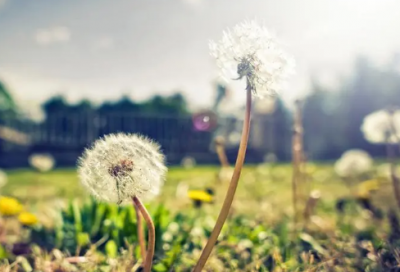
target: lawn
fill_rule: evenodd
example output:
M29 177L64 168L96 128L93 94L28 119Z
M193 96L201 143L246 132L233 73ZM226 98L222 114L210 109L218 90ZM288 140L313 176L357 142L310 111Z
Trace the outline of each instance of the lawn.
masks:
M345 271L340 269L357 266L359 261L364 262L364 257L353 251L358 246L355 240L366 231L374 233L367 235L366 239L376 251L386 241L388 234L388 221L384 218L376 219L365 210L358 206L351 206L346 215L335 210L337 200L344 197L354 199L357 195L357 185L350 186L335 175L331 164L309 164L306 170L307 174L302 186L304 193L319 189L321 197L313 213L312 221L307 224L300 218L301 224L293 225L293 212L291 186L292 174L291 165L287 164L253 166L249 165L244 168L227 226L223 231L221 241L209 262L207 271L304 271L298 270L301 266L307 271ZM161 195L149 205L158 229L158 239L162 241L157 247L154 271L188 271L193 265L211 230L223 201L229 181L218 180L219 167L199 166L189 169L171 167ZM90 214L97 214L102 207L96 204L85 205L90 198L81 188L75 169L58 169L48 173L40 173L29 170L14 170L8 172L9 182L2 189L2 195L15 197L22 202L26 209L38 215L42 225L52 226L53 218L62 208L68 212L63 213L64 223L60 229L65 235L72 230L71 239L81 239L90 233L89 243L79 246L64 243L60 248L66 255L76 252L83 254L92 254L92 244L105 237L123 248L125 242L136 244L135 230L122 225L113 229L105 226L108 218L124 218L131 212L123 208L118 211L109 206L101 222L105 223L97 235L93 235L92 223L96 221ZM111 266L110 259L122 261L128 260L129 251L119 251L111 254L108 249L101 246L94 250L106 255L109 259L95 261L96 265L74 268L78 271L99 271L100 263L105 267L102 271L125 271L121 262ZM372 203L386 213L389 207L394 207L390 181L386 179L381 179L379 189L371 194ZM204 203L198 210L187 196L186 188L193 190L211 188L215 191L214 203ZM40 231L32 230L42 240L48 240L46 236L57 237L56 232L41 228ZM369 260L361 267L378 267L377 260ZM73 199L82 209L77 216L75 206L67 203ZM174 234L171 230L174 224L179 225L180 232ZM376 175L374 171L364 179L376 179ZM308 198L305 193L299 202L304 204ZM44 252L42 248L34 253L43 257ZM335 259L340 265L333 270L336 265L332 260L333 254ZM113 238L102 236L99 233L109 233ZM132 261L137 263L138 259L137 253ZM250 248L243 245L251 243ZM384 270L365 270L369 271L386 271Z
M274 214L284 212L290 213L292 200L291 191L292 170L290 164L280 164L272 166L263 165L257 166L248 166L244 168L234 203L235 212L241 214L247 214L251 216L263 214L274 207ZM41 206L51 206L55 203L59 203L72 198L84 199L88 196L79 183L78 176L75 169L60 169L47 173L40 173L30 170L21 169L8 172L9 182L2 190L2 194L15 197L35 209ZM177 188L186 185L192 190L210 188L215 190L215 201L213 205L219 207L223 200L229 180L219 181L217 177L220 168L209 166L200 166L195 168L185 169L178 167L170 167L167 179L161 195L156 201L164 204L172 211L191 209L191 203L187 197L177 195ZM335 175L330 164L314 164L309 167L308 176L305 182L308 190L319 190L322 194L322 202L329 206L334 204L335 200L340 197L349 196L350 192L348 186ZM393 200L389 180L381 183L381 187L374 197L379 205L392 204ZM215 206L209 212L216 211ZM386 203L379 203L381 199Z

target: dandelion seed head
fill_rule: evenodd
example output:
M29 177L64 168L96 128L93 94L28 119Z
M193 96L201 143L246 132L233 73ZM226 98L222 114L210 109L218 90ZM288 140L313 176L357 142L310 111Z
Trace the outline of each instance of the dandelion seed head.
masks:
M369 154L365 151L356 149L352 149L345 152L339 159L335 164L334 169L337 174L342 177L348 177L360 175L365 173L369 171L373 166L373 161Z
M130 201L133 196L136 196L143 200L149 200L159 194L164 183L167 170L165 163L164 155L160 151L159 145L144 136L133 134L125 134L121 133L108 135L103 138L96 141L91 148L87 149L79 160L79 165L78 172L82 185L95 197L103 201L119 203Z
M268 31L268 29L260 25L256 20L244 22L235 26L232 30L224 31L222 39L218 42L210 41L209 46L212 56L216 58L217 64L221 71L221 76L226 80L239 79L246 78L248 86L257 97L264 97L274 95L280 91L288 75L293 73L295 64L294 60L284 52L277 38Z
M364 119L362 124L361 129L367 141L372 143L381 144L389 142L391 143L395 143L399 142L400 136L400 110L390 112L387 110L380 110L367 115Z
M47 172L53 169L55 165L55 161L53 157L49 154L34 154L29 157L29 162L32 167L41 172Z

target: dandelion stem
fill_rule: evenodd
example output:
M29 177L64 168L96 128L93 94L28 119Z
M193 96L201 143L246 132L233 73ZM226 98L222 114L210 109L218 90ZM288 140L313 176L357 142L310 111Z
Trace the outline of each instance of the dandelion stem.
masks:
M148 229L148 246L146 256L144 260L144 266L143 271L146 272L151 272L152 263L154 255L155 249L155 229L154 224L150 215L141 201L136 197L136 196L132 198L134 204L140 212L146 222Z
M251 104L252 94L252 90L249 82L247 82L247 89L246 87L247 94L246 109L245 116L240 144L237 158L234 171L223 205L218 217L216 224L206 245L193 271L194 272L201 272L207 261L211 253L213 248L217 241L218 237L227 218L238 184L244 162L246 152L250 129Z
M395 153L394 146L390 143L388 138L388 140L386 146L387 156L390 167L390 177L392 181L394 194L398 207L400 208L400 183L399 179L396 174L395 159Z
M134 204L136 214L137 224L137 234L140 247L141 254L143 262L146 258L146 244L144 234L143 222L141 214L139 209L136 204L135 206Z

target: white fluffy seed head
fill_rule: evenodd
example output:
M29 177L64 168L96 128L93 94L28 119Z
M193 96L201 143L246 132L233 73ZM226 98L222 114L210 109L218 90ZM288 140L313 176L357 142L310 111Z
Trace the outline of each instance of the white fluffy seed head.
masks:
M143 200L150 200L159 194L164 183L167 171L165 164L165 156L161 153L159 145L146 137L134 134L125 134L121 133L108 135L103 138L96 141L91 148L87 149L79 160L78 172L82 185L96 198L103 201L119 203L130 201L135 196Z
M369 154L362 150L354 149L352 150L346 151L336 163L334 167L337 174L342 177L348 177L357 176L363 174L367 172L371 169L373 165L373 161Z
M388 110L380 110L367 115L364 119L361 129L364 134L365 139L372 143L381 144L389 142L391 143L395 143L399 142L400 136L400 110L395 111L393 114L390 114Z
M295 63L293 59L286 54L282 49L278 40L264 26L260 26L257 21L246 21L223 33L222 39L218 42L210 42L210 47L211 55L216 58L217 64L221 70L222 77L229 80L236 78L236 79L247 78L248 82L254 94L259 97L262 97L274 95L281 90L282 86L286 79L294 70Z
M47 172L53 169L55 165L55 161L53 157L51 155L47 154L34 154L29 157L29 162L32 167L41 172Z

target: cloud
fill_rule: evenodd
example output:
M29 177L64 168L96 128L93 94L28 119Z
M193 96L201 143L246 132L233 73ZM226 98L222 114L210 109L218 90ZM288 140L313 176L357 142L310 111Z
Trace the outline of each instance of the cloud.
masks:
M69 41L71 37L71 32L68 27L57 26L56 26L44 29L38 29L35 33L34 37L36 42L40 45L44 45L43 46L52 44L57 43L64 43Z
M114 45L114 39L112 37L108 37L106 36L101 38L95 42L94 47L97 49L109 49L113 47Z
M205 1L201 0L180 0L184 3L193 7L200 7L203 3Z
M0 0L0 10L4 5L5 7L5 5L7 1L8 0Z

